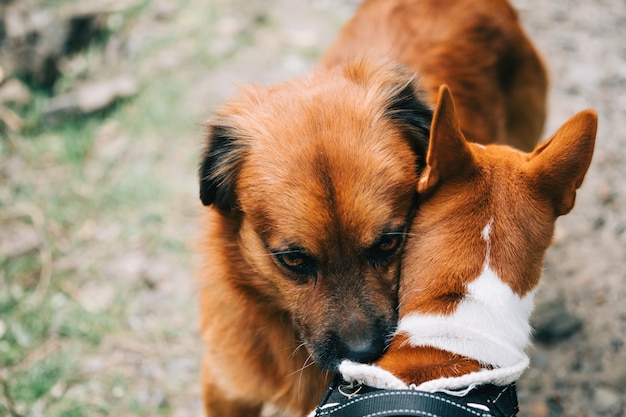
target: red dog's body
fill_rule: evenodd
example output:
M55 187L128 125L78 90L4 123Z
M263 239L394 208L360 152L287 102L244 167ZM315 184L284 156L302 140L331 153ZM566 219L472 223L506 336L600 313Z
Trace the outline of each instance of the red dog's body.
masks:
M344 358L365 363L380 357L396 324L398 282L403 241L416 208L415 185L424 163L436 86L448 82L458 96L462 128L473 140L507 143L529 150L538 140L545 116L546 74L540 61L521 29L515 14L505 0L393 0L372 0L364 2L312 76L270 88L250 87L220 109L208 126L207 143L200 171L200 192L205 212L201 304L202 331L207 345L203 367L203 394L208 417L255 416L267 402L297 417L314 408L330 376Z
M461 390L482 383L507 384L517 379L528 363L525 352L530 338L529 320L535 290L539 282L544 254L551 241L556 218L569 212L574 204L576 189L580 187L592 157L597 125L597 115L592 111L581 112L565 124L548 140L531 153L525 153L506 146L494 145L483 146L466 142L458 126L451 97L446 89L442 87L441 98L434 114L427 165L417 186L423 198L405 249L400 290L400 313L398 329L387 352L374 366L344 362L340 367L344 377L378 387L408 388L412 386L422 390Z
M545 120L547 77L542 62L519 24L517 14L506 0L367 0L360 8L357 14L343 29L338 39L324 57L323 64L327 67L344 64L348 59L359 54L391 58L407 65L416 71L431 103L435 103L439 86L446 83L454 93L458 117L463 132L468 139L480 143L494 143L507 144L525 151L531 151L539 140Z

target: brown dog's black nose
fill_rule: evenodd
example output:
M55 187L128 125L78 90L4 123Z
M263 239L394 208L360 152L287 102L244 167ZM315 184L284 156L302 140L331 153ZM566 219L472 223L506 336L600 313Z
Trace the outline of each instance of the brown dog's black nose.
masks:
M361 363L372 363L381 357L387 348L396 323L395 319L389 320L378 318L363 326L346 326L336 325L333 330L324 333L324 337L308 345L315 361L325 369L336 371L340 363L345 359Z
M337 350L339 360L348 359L355 362L368 363L372 362L379 358L384 352L386 345L386 338L381 335L359 335L348 338L335 335L335 340L339 341Z
M373 340L367 343L361 342L357 343L345 342L346 347L345 352L345 358L354 361L354 362L369 363L373 362L381 356L385 347L384 340L379 341Z

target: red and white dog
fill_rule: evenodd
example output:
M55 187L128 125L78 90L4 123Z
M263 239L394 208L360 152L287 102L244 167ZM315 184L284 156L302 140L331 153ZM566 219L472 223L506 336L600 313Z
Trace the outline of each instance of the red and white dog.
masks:
M478 385L486 383L505 385L516 380L529 364L525 351L530 342L529 319L545 253L551 242L556 218L570 211L592 158L597 126L597 115L591 109L579 113L563 125L553 136L529 154L503 145L480 145L466 141L459 127L451 95L447 87L441 86L433 120L426 167L418 183L419 194L423 197L406 245L399 295L399 323L389 349L384 356L373 365L343 361L339 368L345 379L380 388L455 392L460 395Z

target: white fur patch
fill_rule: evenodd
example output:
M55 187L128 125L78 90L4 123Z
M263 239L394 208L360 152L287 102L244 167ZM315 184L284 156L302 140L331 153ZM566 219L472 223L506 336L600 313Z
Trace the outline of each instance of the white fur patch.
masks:
M491 228L493 224L494 218L493 220L493 216L484 228L482 232L482 238L489 243L490 240ZM486 257L488 260L489 256L489 245Z
M408 387L405 383L388 371L378 366L374 365L359 363L348 360L343 360L339 366L339 371L345 380L351 382L356 382L376 388L387 389L408 389Z
M427 381L417 386L412 385L408 388L424 391L433 392L445 392L451 395L464 396L476 386L489 383L501 386L509 384L518 380L529 365L529 360L526 355L519 363L506 367L491 369L485 369L456 377L439 378L434 380Z
M456 377L446 377L427 381L417 386L413 385L408 386L388 371L375 365L363 364L345 360L339 365L339 370L345 381L354 382L381 389L412 389L430 392L443 392L457 396L464 396L476 386L489 383L502 386L518 380L530 363L526 355L520 362L511 366L493 369L485 369Z

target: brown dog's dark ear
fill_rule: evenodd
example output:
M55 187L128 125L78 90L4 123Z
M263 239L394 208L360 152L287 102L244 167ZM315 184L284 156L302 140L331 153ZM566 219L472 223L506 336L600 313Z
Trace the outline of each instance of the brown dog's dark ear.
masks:
M428 152L426 159L426 167L419 180L417 188L418 193L422 194L431 190L440 182L462 174L473 165L473 156L467 142L462 133L458 122L452 96L447 85L441 85L439 91L438 98L433 117L430 132L430 140Z
M402 132L406 136L409 145L416 155L416 170L418 175L424 167L432 116L432 110L427 100L426 96L414 71L407 66L388 60L372 60L364 56L348 61L341 69L344 77L365 88L368 97L375 97L374 108L383 110L382 116L387 120L391 120Z
M562 125L553 136L533 151L528 162L527 171L533 182L544 195L553 202L557 217L566 214L573 208L577 189L581 186L591 161L595 144L597 128L597 113L591 109L579 113Z
M237 199L235 189L239 166L244 154L244 146L234 133L228 127L218 124L208 126L207 145L199 171L200 189L200 199L205 206L213 205L220 210L229 211L235 207Z
M409 138L411 147L418 156L418 173L423 167L427 151L433 112L425 100L421 100L418 95L419 87L416 80L412 77L410 82L403 87L398 93L393 96L388 104L387 110L387 114L389 118L399 123L404 131L405 135Z

